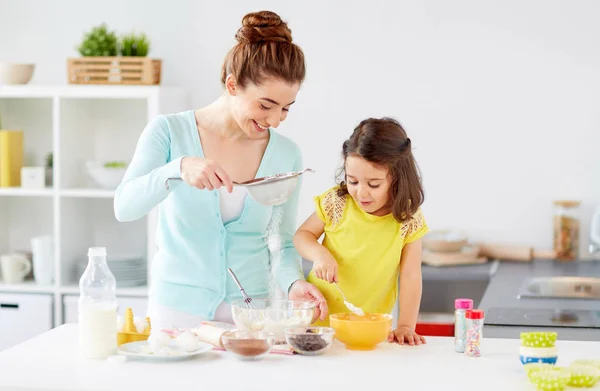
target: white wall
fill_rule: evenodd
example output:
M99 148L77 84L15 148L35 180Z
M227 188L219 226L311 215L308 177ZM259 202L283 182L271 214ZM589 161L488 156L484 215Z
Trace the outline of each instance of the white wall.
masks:
M440 0L386 1L216 1L172 0L168 1L116 0L98 2L68 1L0 0L0 60L36 61L37 69L32 84L66 83L66 57L77 55L74 48L85 30L104 21L121 33L134 29L146 31L154 42L151 55L164 60L163 83L188 86L195 106L207 104L220 94L219 72L224 55L232 44L242 16L249 11L271 8L288 20L296 41L304 48L308 62L308 78L288 119L279 129L297 141L304 150L306 164L319 172L305 179L299 217L303 218L312 211L311 197L331 186L342 142L365 116L395 116L405 125L416 149L416 155L423 172L427 199L424 208L431 228L463 228L474 239L551 248L551 216L553 199L572 198L584 200L584 237L582 248L587 245L587 230L591 208L600 202L600 26L600 3L594 0L562 1L557 0L451 1Z

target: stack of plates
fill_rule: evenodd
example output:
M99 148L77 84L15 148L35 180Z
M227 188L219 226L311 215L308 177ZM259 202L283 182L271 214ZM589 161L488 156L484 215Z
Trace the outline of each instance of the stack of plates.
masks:
M119 288L123 288L141 286L147 285L147 263L145 259L141 257L129 256L109 256L107 259L107 264L116 280L116 286ZM77 263L77 282L87 267L87 260Z

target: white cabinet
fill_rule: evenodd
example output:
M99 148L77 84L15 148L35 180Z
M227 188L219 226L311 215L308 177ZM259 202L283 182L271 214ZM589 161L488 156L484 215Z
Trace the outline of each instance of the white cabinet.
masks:
M118 314L122 316L127 308L131 308L135 316L145 317L146 315L148 298L142 297L118 297ZM78 323L78 295L65 295L63 298L63 305L64 323Z
M73 85L51 86L23 85L19 86L0 86L0 114L2 128L24 130L24 166L44 166L47 154L53 153L53 184L41 189L13 188L0 188L0 254L31 251L29 242L33 236L50 235L54 241L54 283L45 287L30 280L20 284L0 284L0 293L45 293L53 296L53 317L55 326L72 317L63 313L63 295L77 295L81 267L87 262L87 248L94 246L106 246L109 257L144 259L149 267L136 269L149 280L150 263L155 250L154 235L156 220L155 211L135 222L121 223L115 220L113 209L114 186L102 188L92 181L86 167L87 161L108 162L130 162L140 135L147 123L156 116L190 109L186 91L182 88L158 86L125 86ZM147 297L148 287L128 285L117 281L118 295L122 297L133 297L136 308L141 305L137 299Z
M48 294L14 294L0 293L0 351L6 349L36 336L53 328L53 296Z

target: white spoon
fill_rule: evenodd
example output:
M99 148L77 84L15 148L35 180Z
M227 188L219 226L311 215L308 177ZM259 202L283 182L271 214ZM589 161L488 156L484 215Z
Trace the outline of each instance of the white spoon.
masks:
M355 306L347 300L344 294L335 281L334 283L335 285L339 291L341 293L344 300L344 303L349 310L353 313L360 316L364 316L365 315L364 311L360 308Z

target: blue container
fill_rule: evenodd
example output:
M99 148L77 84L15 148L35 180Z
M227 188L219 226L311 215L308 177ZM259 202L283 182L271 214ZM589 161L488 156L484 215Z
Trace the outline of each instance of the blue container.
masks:
M557 356L540 358L541 357L535 357L520 355L520 360L522 364L535 363L545 363L555 365L557 361L558 357Z
M545 363L555 365L557 361L558 357L558 352L556 347L544 348L536 348L520 346L520 360L522 364L535 363Z

